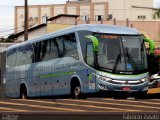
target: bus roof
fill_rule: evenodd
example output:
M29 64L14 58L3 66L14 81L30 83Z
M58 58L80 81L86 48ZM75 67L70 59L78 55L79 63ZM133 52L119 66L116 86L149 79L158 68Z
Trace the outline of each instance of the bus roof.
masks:
M78 25L76 29L77 31L84 30L95 32L105 33L112 34L120 34L139 35L140 33L135 29L123 26L116 25L112 25L98 24L88 24L84 25Z
M10 49L23 45L23 44L36 42L46 38L46 39L54 36L58 36L69 33L79 31L85 30L88 31L100 33L114 34L127 35L140 35L140 34L136 29L123 26L113 25L97 24L81 24L83 25L78 25L68 28L54 32L43 35L38 37L31 40L26 41L21 43L19 43L15 45L10 46L8 49Z

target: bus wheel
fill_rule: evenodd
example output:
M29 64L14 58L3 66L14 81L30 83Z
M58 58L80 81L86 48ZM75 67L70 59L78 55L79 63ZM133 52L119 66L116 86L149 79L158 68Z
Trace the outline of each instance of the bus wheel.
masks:
M26 99L27 97L27 90L25 85L22 85L20 89L20 98L22 99Z
M71 82L71 98L74 99L86 99L86 95L85 97L81 92L81 87L78 79L77 78L73 78Z
M83 94L81 92L81 87L78 85L74 87L73 88L71 93L72 99L86 99L87 97Z
M79 99L80 98L81 90L80 85L74 85L73 87L72 85L71 92L71 97L74 99Z
M76 86L74 89L74 94L75 98L79 98L80 96L81 90L80 86Z

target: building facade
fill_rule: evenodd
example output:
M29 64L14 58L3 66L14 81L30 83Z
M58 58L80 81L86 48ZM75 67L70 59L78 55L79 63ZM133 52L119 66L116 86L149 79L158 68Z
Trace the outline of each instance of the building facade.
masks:
M64 14L79 15L78 21L82 22L85 21L89 20L94 21L107 21L112 20L115 18L117 20L124 20L128 19L132 21L154 21L153 17L152 16L155 10L151 9L147 9L149 8L153 8L153 0L117 0L73 0L71 1L67 1L66 4L61 4L41 5L35 5L29 6L28 10L29 12L29 25L30 29L32 27L46 22L46 19L52 17L56 16L60 14ZM24 24L24 6L16 6L15 9L15 33L16 33L23 30Z
M60 30L66 28L70 27L76 24L77 24L77 18L80 16L76 15L60 14L59 15L52 17L46 20L46 23L43 23L32 27L28 29L28 40L30 40L42 35L52 32ZM13 40L11 41L18 42L23 42L24 40L24 30L21 31L16 33L11 34L9 37L9 38Z

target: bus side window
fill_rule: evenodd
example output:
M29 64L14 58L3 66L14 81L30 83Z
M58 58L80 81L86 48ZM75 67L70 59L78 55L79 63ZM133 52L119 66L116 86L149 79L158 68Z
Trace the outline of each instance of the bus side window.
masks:
M39 42L37 42L33 44L34 48L34 62L40 62L40 50L41 46L40 48L41 43Z
M64 43L65 47L64 47L66 51L65 57L71 57L77 60L79 59L78 54L77 46L76 42L75 33L70 33L72 34L65 35L64 38Z
M34 44L34 62L38 62L45 61L58 58L57 49L56 45L55 40L54 38L51 39L42 41L35 43Z
M17 51L17 62L16 66L26 65L27 64L31 64L33 60L32 61L33 57L33 48L31 44L27 44L27 45L19 47Z
M45 40L38 42L37 42L33 44L34 48L34 62L38 62L45 61L58 58L67 57L71 57L75 59L79 59L78 54L76 41L74 32L70 34L61 36L53 38L47 39L49 40Z
M55 38L53 38L50 43L51 46L49 47L51 51L50 50L50 55L49 59L54 59L58 58L58 50L56 45L57 45L55 41Z
M48 41L49 40L43 40L45 41L41 41L41 45L40 58L41 61L46 61L48 59L46 57L49 51L47 51Z
M17 58L16 54L17 56L16 52L16 48L12 49L7 52L7 57L6 62L9 67L14 67L16 65L17 61L16 58Z
M54 41L53 40L55 39L51 39L44 41L45 42L44 45L45 50L42 51L46 53L43 53L44 57L43 55L43 61L45 61L57 58L58 57L57 52L57 51Z
M58 54L59 59L60 58L65 56L64 55L66 54L66 51L64 41L64 36L62 37L57 37L55 40L55 44L57 48Z
M71 57L75 59L79 59L78 54L76 41L75 34L73 33L66 35L55 38L55 45L57 49L58 55L59 58L66 57Z
M93 44L91 43L87 43L87 47L86 50L87 48L86 53L86 61L88 65L93 66L94 66L94 57Z

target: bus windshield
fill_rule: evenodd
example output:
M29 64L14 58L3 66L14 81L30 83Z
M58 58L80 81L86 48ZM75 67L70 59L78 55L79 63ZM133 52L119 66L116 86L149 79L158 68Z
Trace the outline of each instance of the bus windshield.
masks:
M90 33L98 39L99 43L99 50L95 57L97 57L97 64L96 69L113 73L122 74L138 74L142 73L147 72L147 60L146 53L143 40L142 40L141 36L122 35L110 35L102 33Z

